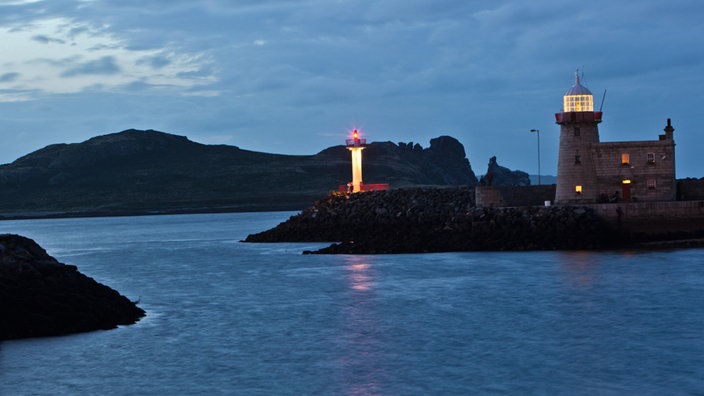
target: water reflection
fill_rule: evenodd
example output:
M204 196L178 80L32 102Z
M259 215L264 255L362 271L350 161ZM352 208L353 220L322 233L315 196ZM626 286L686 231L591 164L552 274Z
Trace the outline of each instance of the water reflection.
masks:
M586 251L576 251L572 252L565 252L561 253L560 268L562 269L571 285L582 289L586 289L592 287L595 281L595 277L599 264L594 253Z
M346 268L350 273L350 282L352 289L359 291L367 291L371 289L373 285L373 279L371 275L370 264L366 263L354 263L347 266Z
M370 257L354 256L347 256L344 268L348 286L343 313L342 334L340 338L339 359L341 371L341 390L344 395L373 395L382 394L383 383L388 383L388 375L384 372L383 339L383 326L380 322L378 299L376 294L377 274Z

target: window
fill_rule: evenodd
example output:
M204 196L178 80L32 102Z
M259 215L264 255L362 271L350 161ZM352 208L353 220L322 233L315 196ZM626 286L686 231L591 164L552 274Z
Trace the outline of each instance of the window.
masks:
M593 111L593 96L589 94L590 95L567 95L563 97L563 111L568 112L589 112Z
M622 153L621 156L621 164L624 165L629 165L630 163L630 155L627 153Z
M647 188L650 190L654 190L656 187L656 179L647 179Z
M629 179L624 179L623 181L622 179L622 184L626 185L627 184L631 184L631 180Z
M575 154L575 164L581 164L581 156L577 154L576 156Z
M650 166L651 165L655 164L655 154L653 153L647 153L647 162Z
M581 134L581 132L580 127L575 127L574 130L574 135L575 137L579 137Z
M580 185L576 185L575 188L575 193L577 194L581 194L582 192L582 186Z

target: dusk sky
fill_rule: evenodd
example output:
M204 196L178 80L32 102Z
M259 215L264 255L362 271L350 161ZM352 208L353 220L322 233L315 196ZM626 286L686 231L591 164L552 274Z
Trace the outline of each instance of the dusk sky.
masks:
M341 145L355 127L370 141L415 142L427 148L431 138L447 134L460 140L477 175L485 172L490 156L497 156L500 165L537 174L537 136L529 130L540 129L542 174L556 174L559 129L553 114L561 110L563 93L574 83L575 68L583 72L582 83L594 93L596 107L603 104L604 120L600 127L601 141L656 140L670 117L675 130L677 177L704 177L701 161L704 137L701 124L704 89L704 2L685 0L594 1L522 0L182 0L156 1L114 0L0 0L0 110L2 138L0 164L9 162L49 144L81 142L91 137L130 129L152 129L185 136L199 143L235 145L243 149L282 154L314 154L328 146Z

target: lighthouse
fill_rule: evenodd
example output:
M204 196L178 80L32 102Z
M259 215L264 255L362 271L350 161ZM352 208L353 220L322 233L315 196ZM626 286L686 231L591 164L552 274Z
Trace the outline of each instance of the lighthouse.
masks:
M352 139L346 139L346 148L351 151L352 171L352 192L361 192L363 183L362 178L362 151L366 146L366 139L359 139L359 132L355 129L352 135Z
M575 84L563 95L563 111L555 114L556 123L560 125L560 135L555 203L587 203L596 202L599 195L596 165L592 153L592 149L599 145L599 136L598 125L602 119L602 112L594 112L593 96L589 89L581 85L578 70L575 74Z

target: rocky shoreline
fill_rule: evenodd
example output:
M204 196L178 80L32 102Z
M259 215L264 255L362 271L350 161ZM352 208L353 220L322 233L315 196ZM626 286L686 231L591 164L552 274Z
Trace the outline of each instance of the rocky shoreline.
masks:
M423 189L419 188L369 192L360 194L333 193L272 229L248 236L244 242L336 242L318 251L305 253L350 254L421 253L429 252L474 251L578 250L617 248L627 245L629 237L595 214L592 209L581 207L556 207L477 208L474 204L474 190L470 188L451 188Z
M101 284L79 272L75 266L60 263L31 239L18 235L4 234L0 236L0 340L63 335L81 332L112 329L118 326L136 323L146 313L136 304L109 287Z

